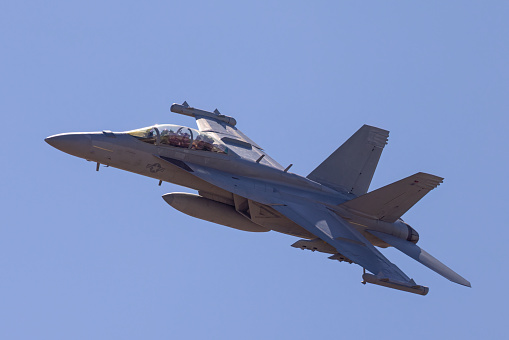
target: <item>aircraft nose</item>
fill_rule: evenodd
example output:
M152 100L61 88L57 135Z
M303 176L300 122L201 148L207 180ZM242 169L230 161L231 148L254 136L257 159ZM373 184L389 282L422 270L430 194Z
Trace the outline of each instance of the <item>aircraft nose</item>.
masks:
M166 195L165 193L162 197L171 207L174 200L175 196L173 193L168 193Z
M54 147L59 150L75 156L84 158L90 153L91 145L91 135L84 133L69 133L65 134L60 134L51 136L46 138L45 141L50 145Z

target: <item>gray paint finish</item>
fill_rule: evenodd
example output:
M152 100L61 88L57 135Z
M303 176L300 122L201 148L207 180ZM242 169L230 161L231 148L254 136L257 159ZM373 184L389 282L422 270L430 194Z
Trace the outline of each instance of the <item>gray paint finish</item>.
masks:
M173 112L193 117L197 120L198 130L172 125L158 125L126 132L101 132L60 134L45 138L48 144L71 155L196 190L200 195L185 193L170 193L162 196L169 205L190 216L237 229L252 232L265 232L270 230L302 238L291 246L331 254L330 259L357 264L372 273L363 276L365 282L423 295L427 294L429 288L418 285L375 248L392 246L450 280L469 287L469 282L416 245L419 239L418 233L399 218L427 193L443 182L441 177L419 173L369 193L368 188L389 134L387 130L365 125L306 177L288 172L260 147L238 129L234 118L213 112L192 108L186 103L172 105Z

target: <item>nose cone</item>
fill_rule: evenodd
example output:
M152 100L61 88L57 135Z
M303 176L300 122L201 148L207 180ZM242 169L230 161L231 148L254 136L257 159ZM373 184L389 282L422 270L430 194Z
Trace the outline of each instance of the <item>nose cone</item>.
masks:
M45 141L50 145L54 147L59 150L78 157L86 158L90 154L91 148L91 135L84 133L69 133L65 134L60 134L51 136L46 138Z
M173 193L168 193L162 196L162 198L171 206L173 206L173 203L175 196Z

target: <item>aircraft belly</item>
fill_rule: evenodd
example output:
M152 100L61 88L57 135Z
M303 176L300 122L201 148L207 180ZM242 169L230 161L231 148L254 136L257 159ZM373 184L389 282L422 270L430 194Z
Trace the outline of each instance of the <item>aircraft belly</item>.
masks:
M249 202L250 208L250 215L245 211L237 209L241 214L249 218L255 223L259 225L281 233L308 239L316 238L316 236L267 205L272 203L272 199L276 196L277 189L274 187L258 180L241 177L237 177L230 174L215 170L211 168L206 168L196 164L190 163L179 162L179 160L172 159L162 156L161 159L165 164L174 164L181 167L185 171L189 172L189 175L213 187L215 191L221 190L227 193L233 193L235 197L240 197ZM270 216L264 216L263 213L259 214L255 214L256 208L251 207L251 204L260 205L264 207L265 212L270 212ZM194 187L184 184L179 184L187 187L194 188ZM204 189L199 189L209 193L211 190ZM251 197L248 201L245 197ZM220 203L225 201L218 200ZM209 184L210 181L215 184ZM227 197L227 195L221 195Z
M239 213L250 220L254 223L270 230L298 237L309 239L315 238L317 237L300 226L279 213L270 207L251 200L249 200L222 189L218 188L209 191L199 190L200 196L207 198L211 200L229 205L234 206ZM244 200L246 204L243 206L239 204L238 199Z
M152 155L144 153L139 153L129 148L121 148L117 147L110 152L100 149L97 151L93 150L91 154L90 160L116 168L182 186L199 191L213 192L219 195L229 197L230 193L194 176L180 167L164 161ZM102 145L103 149L107 149L107 145Z
M233 206L235 205L232 193L226 191L219 188L209 191L199 190L198 192L200 196L207 198L211 200L226 204Z
M270 229L274 231L298 237L310 239L317 237L299 225L290 220L269 206L261 204L252 200L248 200L249 204L249 212L252 221L257 224Z
M229 193L211 184L192 175L186 171L177 166L168 163L164 163L160 163L164 170L162 173L156 176L151 176L146 172L141 174L147 176L154 177L158 179L178 185L193 189L199 191L213 192L219 195L227 196Z
M209 192L227 199L232 197L230 193L191 174L180 167L165 161L153 155L150 151L157 151L151 147L153 146L140 144L144 148L140 150L137 148L127 146L125 147L113 144L108 139L93 139L89 160L134 173L193 189L199 191ZM157 152L163 155L167 154L177 159L193 159L197 156L188 154L184 152L172 150L168 148L158 148ZM200 161L207 163L211 161L206 157Z
M293 236L308 239L312 239L317 237L306 230L297 224L285 219L263 219L265 220L257 219L252 219L253 222L261 226L274 231L277 232Z

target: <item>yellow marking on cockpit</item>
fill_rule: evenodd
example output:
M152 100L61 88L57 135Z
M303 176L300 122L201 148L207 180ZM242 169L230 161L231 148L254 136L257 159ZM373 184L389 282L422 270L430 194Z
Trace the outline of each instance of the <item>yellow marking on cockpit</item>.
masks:
M354 222L350 221L348 221L349 223L361 226L368 228L368 226Z
M94 148L96 148L110 152L113 152L113 150L111 150L103 148L93 145Z

